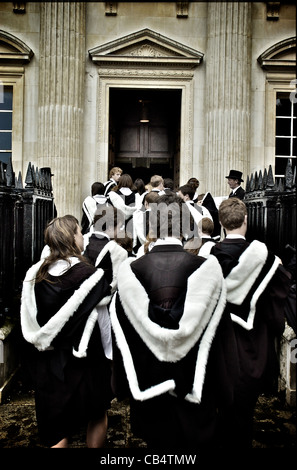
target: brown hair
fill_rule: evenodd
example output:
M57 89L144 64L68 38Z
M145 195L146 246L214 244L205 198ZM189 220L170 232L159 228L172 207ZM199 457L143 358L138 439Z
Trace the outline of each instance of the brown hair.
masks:
M164 180L163 180L162 176L158 175L153 175L150 180L150 185L151 183L152 188L158 187L160 184L164 184Z
M200 184L198 179L194 177L193 177L189 179L187 183L188 184L193 185L195 189L195 192L196 190L199 186Z
M45 230L45 244L49 246L50 250L50 255L45 259L38 272L36 278L36 282L40 282L47 278L47 273L50 266L52 264L58 260L65 260L69 261L69 258L73 256L78 258L86 262L85 258L81 254L81 252L75 241L74 236L77 232L79 222L73 215L66 215L64 216L55 218L49 222Z
M202 220L202 233L204 233L211 236L213 232L214 228L214 224L212 220L211 219L207 217L203 217Z
M235 197L229 198L225 200L220 204L218 213L220 222L225 229L229 230L233 230L239 228L243 224L245 216L247 212L246 206L244 202Z
M117 187L113 189L118 190L122 188L122 187L126 187L130 189L135 192L136 188L130 175L128 174L122 174L119 179Z
M183 201L174 193L159 196L155 203L151 203L150 222L150 232L151 238L158 237L156 238L168 236L182 237L183 223Z
M111 168L111 169L109 173L109 178L113 178L112 177L115 173L119 173L118 172L122 174L122 169L118 167L115 167Z
M184 196L188 195L191 201L192 200L193 200L195 194L195 190L194 186L190 184L186 184L179 187L178 189Z
M155 202L160 197L158 192L156 191L150 191L144 196L143 203L146 202L149 204Z
M99 182L94 182L91 187L91 192L92 196L97 195L95 194L103 195L105 190L105 187L103 183Z

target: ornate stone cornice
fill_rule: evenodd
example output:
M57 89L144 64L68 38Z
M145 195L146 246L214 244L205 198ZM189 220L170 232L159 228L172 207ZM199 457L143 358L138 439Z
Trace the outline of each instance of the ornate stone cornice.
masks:
M194 74L193 70L172 70L165 68L162 70L135 68L100 68L99 73L100 77L115 77L124 78L138 78L150 80L154 78L161 80L163 79L181 79L188 80L193 78Z
M182 44L172 40L160 34L148 29L144 29L139 31L89 50L89 54L92 61L100 66L125 67L125 68L138 66L147 68L156 67L163 67L186 68L191 69L200 64L203 58L203 53L202 53Z

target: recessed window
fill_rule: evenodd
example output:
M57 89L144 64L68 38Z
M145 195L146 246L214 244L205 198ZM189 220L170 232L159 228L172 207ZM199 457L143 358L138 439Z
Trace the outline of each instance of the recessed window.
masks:
M288 158L292 159L293 169L296 165L296 103L290 100L290 93L282 92L278 92L276 95L276 124L275 147L275 177L284 177Z
M6 164L9 162L9 159L12 155L12 127L13 105L13 87L11 86L2 85L0 92L0 161Z

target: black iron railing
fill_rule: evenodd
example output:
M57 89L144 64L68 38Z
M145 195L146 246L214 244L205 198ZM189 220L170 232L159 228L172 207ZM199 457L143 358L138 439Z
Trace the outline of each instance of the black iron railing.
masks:
M292 164L292 160L288 159L284 178L274 179L271 165L268 170L256 172L247 178L246 187L246 192L244 200L248 211L248 225L247 238L249 241L256 239L265 243L271 251L282 258L285 256L286 248L289 244L292 248L296 248L296 166L293 172Z
M13 315L14 309L18 315L18 301L24 276L28 268L39 259L44 243L44 230L49 220L53 218L55 214L50 168L36 168L29 163L23 187L22 174L20 172L17 178L14 173L11 161L6 166L0 161L0 220L1 224L0 237L0 322L4 320L6 315Z

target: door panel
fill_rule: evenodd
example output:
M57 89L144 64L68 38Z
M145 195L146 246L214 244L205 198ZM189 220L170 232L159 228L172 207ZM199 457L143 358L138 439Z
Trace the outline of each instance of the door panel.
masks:
M141 171L147 175L159 174L174 179L176 169L179 165L179 150L178 145L180 130L181 90L169 90L147 89L136 90L119 88L110 90L110 119L109 124L110 134L109 169L113 166L118 166L131 175ZM142 107L144 100L147 107L149 122L140 122Z
M116 156L123 158L128 158L132 156L135 157L141 157L141 139L140 135L141 131L140 126L123 126L120 130L120 135L119 150Z
M148 126L148 156L155 158L159 156L164 158L172 158L169 150L169 131L167 127L163 126L164 127L158 126L159 127L153 126Z

